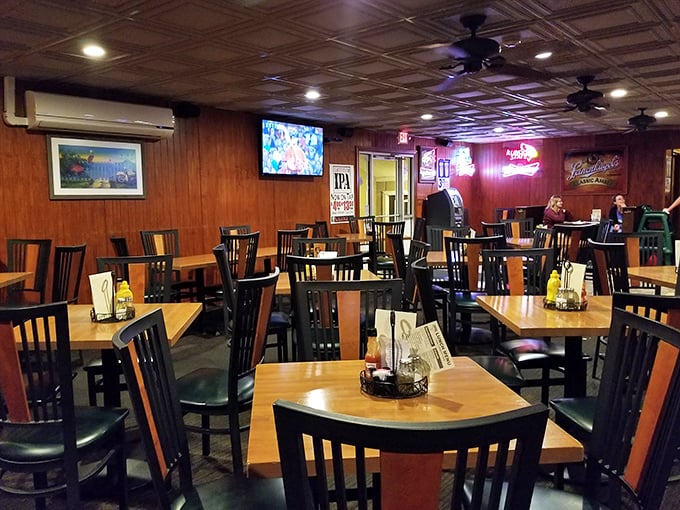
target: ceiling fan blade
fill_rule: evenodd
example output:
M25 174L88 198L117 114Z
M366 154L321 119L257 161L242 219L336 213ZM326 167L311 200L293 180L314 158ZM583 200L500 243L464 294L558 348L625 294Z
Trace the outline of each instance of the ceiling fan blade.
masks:
M561 110L561 111L566 112L570 112L576 110L578 106L576 105L571 105L573 106L568 106Z
M448 53L451 58L458 59L462 60L470 58L470 53L461 47L453 43L447 49Z
M539 81L548 81L556 77L550 73L544 71L540 71L532 68L518 65L505 63L500 69L489 68L498 74L505 74L529 79Z
M603 116L606 115L606 109L594 106L585 111L586 115L593 118L598 118Z
M457 78L461 76L460 72L450 75L445 79L442 82L435 90L435 92L440 93L446 92L453 84Z

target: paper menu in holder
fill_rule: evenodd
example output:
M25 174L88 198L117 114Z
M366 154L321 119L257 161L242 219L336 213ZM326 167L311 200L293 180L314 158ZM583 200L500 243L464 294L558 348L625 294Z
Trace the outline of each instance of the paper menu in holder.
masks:
M561 286L564 288L571 288L577 293L580 304L581 296L581 291L585 280L586 264L570 263L568 267L572 268L567 272L567 265L563 263L561 278Z
M108 317L113 315L113 301L115 289L113 273L111 271L89 275L94 312L96 317Z

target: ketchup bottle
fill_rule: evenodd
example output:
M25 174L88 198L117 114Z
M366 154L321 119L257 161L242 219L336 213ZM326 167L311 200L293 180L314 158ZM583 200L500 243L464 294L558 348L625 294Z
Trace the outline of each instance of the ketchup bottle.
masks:
M380 348L377 338L377 331L374 327L367 330L367 347L365 357L365 378L371 378L374 370L382 368Z

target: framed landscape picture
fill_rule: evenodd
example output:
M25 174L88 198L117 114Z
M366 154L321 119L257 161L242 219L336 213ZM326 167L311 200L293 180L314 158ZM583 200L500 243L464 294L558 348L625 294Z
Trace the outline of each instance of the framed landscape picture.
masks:
M419 166L418 179L420 183L432 182L436 182L437 173L436 147L419 147Z
M48 136L48 150L50 193L50 199L143 199L145 195L142 162L142 143L64 137Z

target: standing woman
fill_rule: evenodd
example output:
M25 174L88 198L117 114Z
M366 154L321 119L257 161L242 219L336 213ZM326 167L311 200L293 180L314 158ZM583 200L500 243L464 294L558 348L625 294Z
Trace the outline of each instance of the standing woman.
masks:
M552 228L555 224L562 223L566 221L573 221L573 215L563 207L563 201L561 195L552 195L549 200L547 206L544 211L543 224L550 228Z
M612 206L609 212L609 219L612 223L615 232L621 232L623 221L623 208L626 207L625 199L623 195L619 193L614 195L612 199Z

